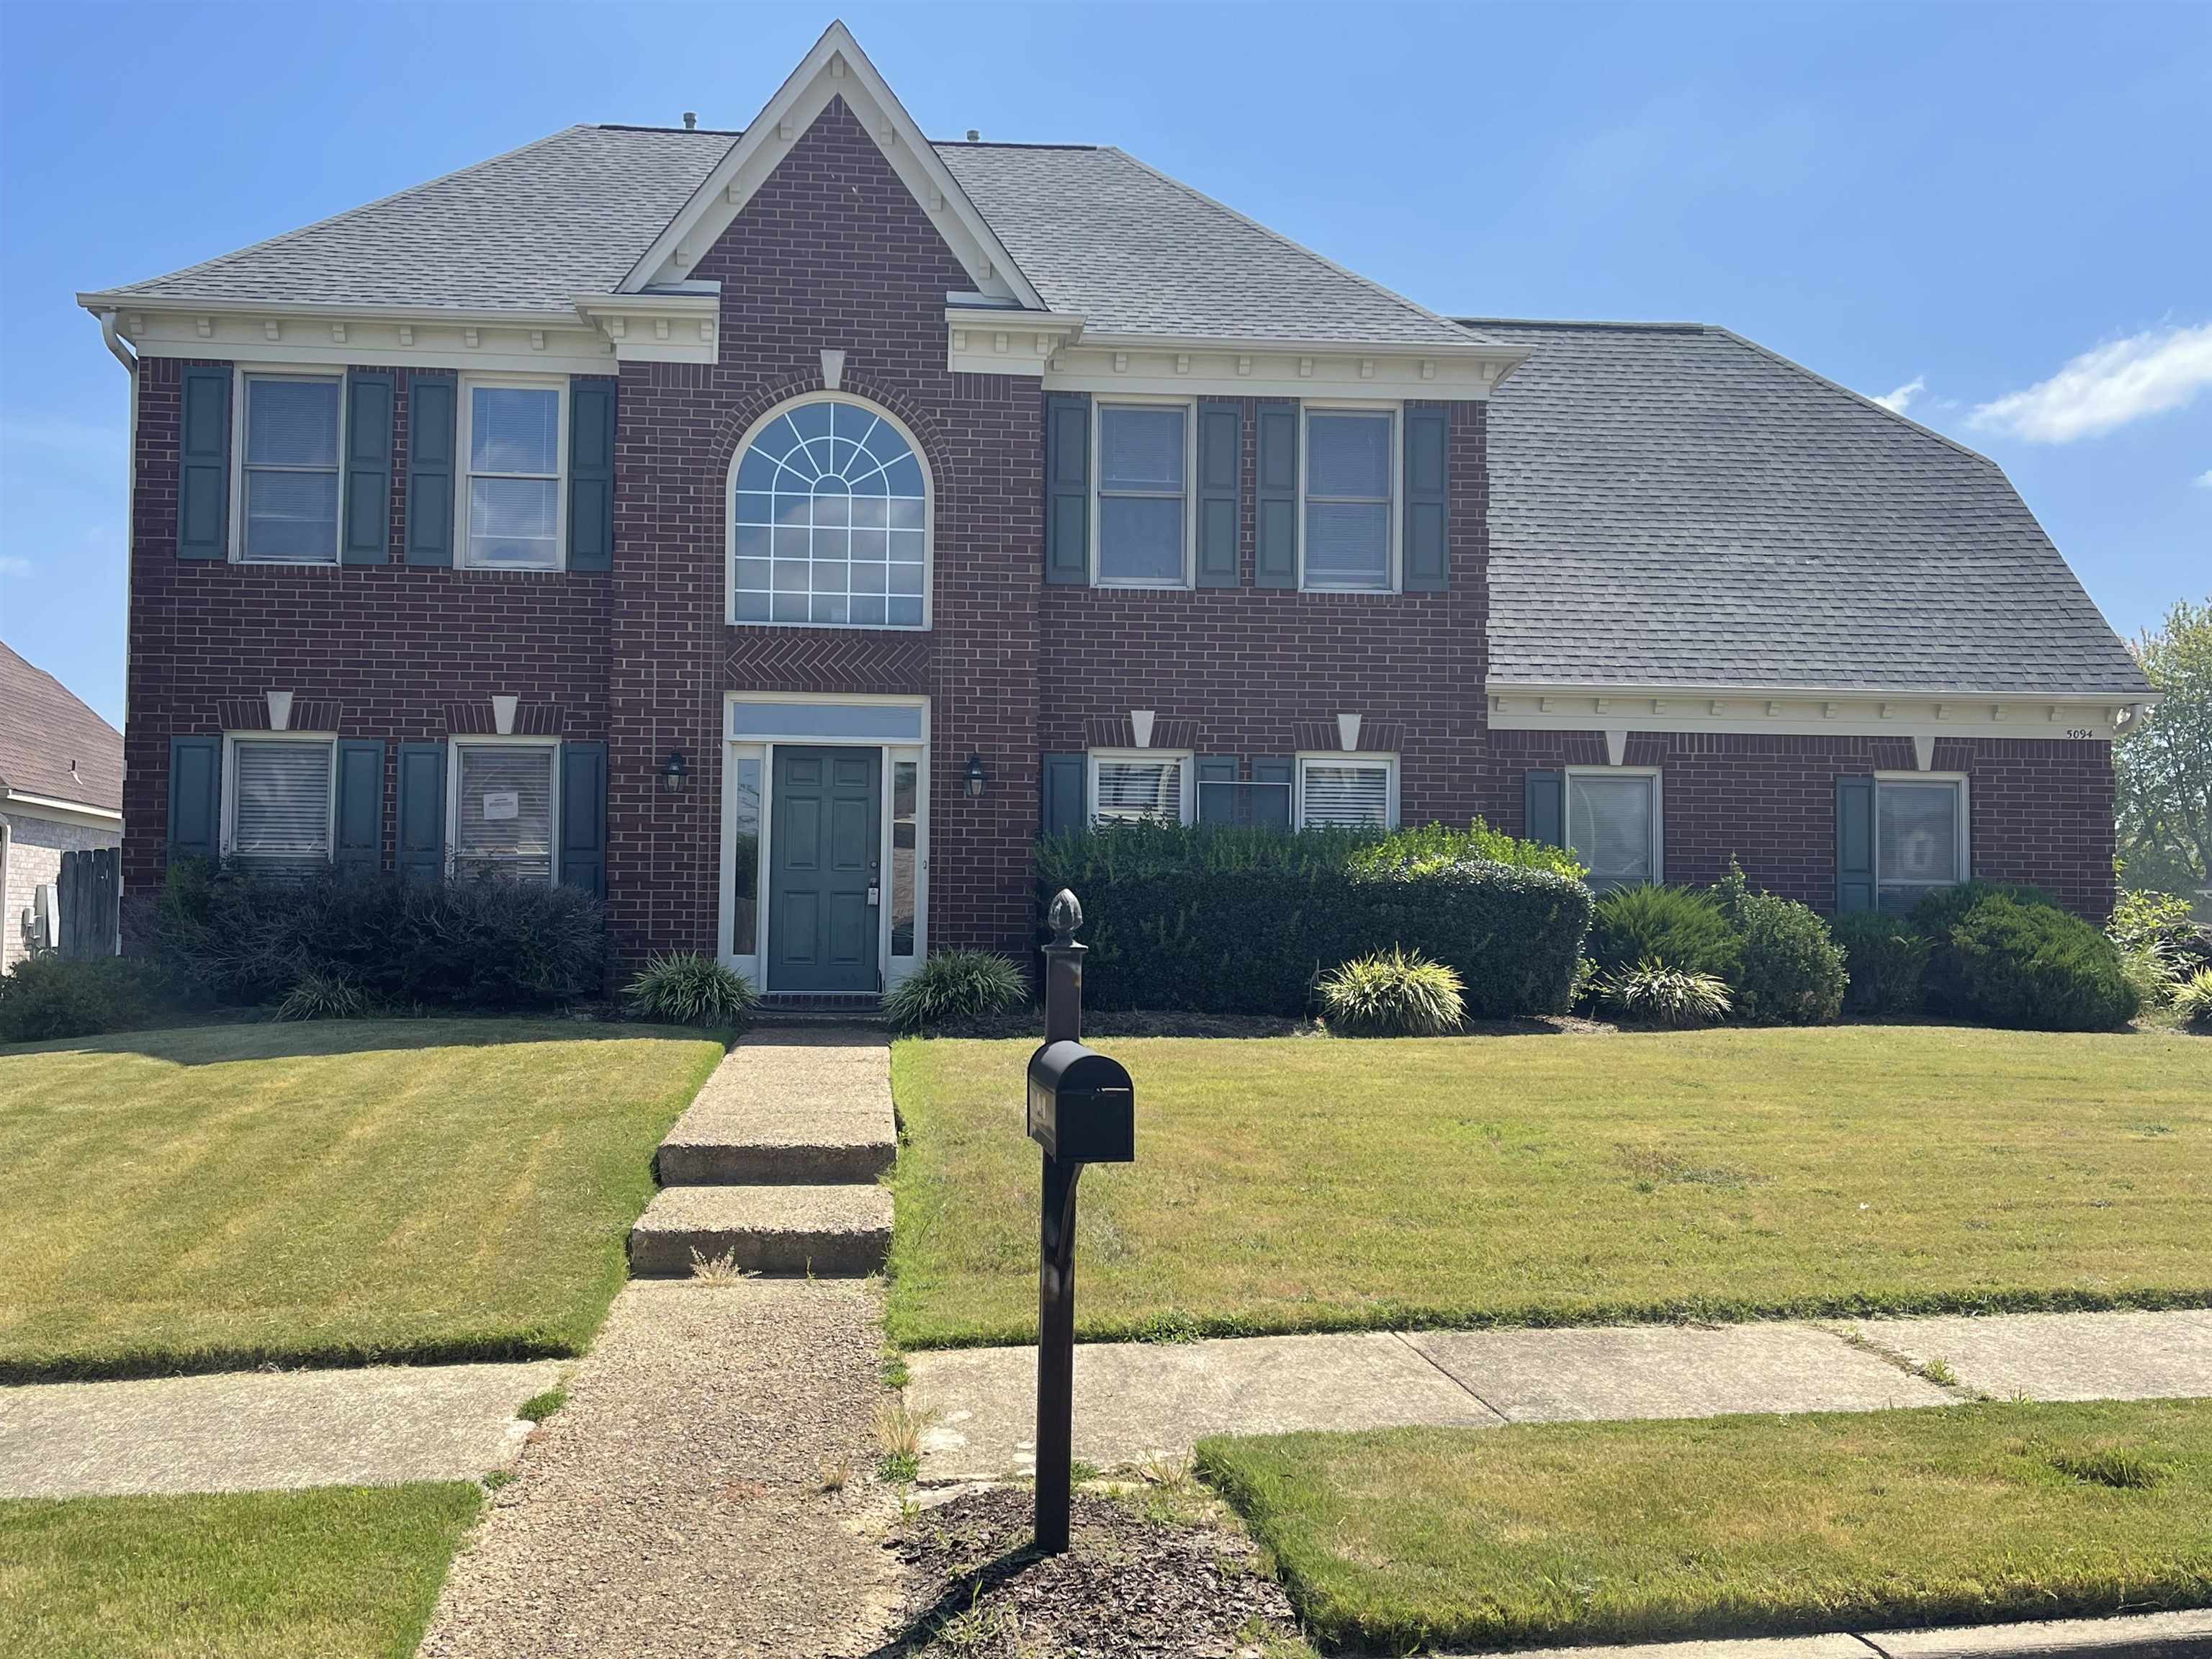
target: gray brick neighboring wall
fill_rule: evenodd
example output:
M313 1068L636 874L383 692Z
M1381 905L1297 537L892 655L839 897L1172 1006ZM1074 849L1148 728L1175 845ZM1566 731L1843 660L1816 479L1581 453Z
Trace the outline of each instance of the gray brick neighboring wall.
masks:
M58 882L64 853L120 846L122 836L119 826L96 828L12 812L0 814L0 826L5 826L4 910L0 910L0 974L28 955L29 935L24 923L24 913L33 907L37 886Z

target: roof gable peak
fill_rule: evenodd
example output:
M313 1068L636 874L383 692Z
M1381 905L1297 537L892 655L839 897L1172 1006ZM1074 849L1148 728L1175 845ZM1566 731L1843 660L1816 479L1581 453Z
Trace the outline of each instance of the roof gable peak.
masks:
M684 279L798 141L836 99L843 100L982 293L1017 301L1026 308L1049 309L919 127L842 21L834 21L631 269L617 291L635 294L653 284Z

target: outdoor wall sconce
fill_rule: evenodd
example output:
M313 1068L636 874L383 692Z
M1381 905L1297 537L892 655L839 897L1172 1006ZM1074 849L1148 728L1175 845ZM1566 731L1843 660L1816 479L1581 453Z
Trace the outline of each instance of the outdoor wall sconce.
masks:
M662 773L665 790L670 793L678 793L683 789L687 773L687 766L683 752L672 749L664 764Z
M983 794L988 775L979 754L971 753L964 769L964 793L969 798L979 798Z

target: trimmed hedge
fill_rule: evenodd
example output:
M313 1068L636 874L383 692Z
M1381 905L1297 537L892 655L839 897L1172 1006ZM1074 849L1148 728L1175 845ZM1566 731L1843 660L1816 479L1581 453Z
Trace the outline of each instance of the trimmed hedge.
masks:
M1954 942L1954 931L1968 913L1986 897L2001 895L2020 904L2056 908L2055 902L2041 890L2029 886L1977 880L1929 891L1909 911L1910 924L1929 943L1929 951L1923 974L1923 1003L1931 1012L1969 1014L1975 1012L1972 996L1965 979L1963 964Z
M1856 1012L1891 1017L1919 1013L1923 1006L1924 975L1931 949L1930 942L1904 916L1864 910L1838 915L1832 923L1834 937L1845 953L1850 980L1850 1003Z
M2124 1025L2138 1012L2140 1000L2111 941L2090 924L2055 907L2021 902L2003 894L1990 894L1973 905L1953 931L1953 945L1972 1011L1997 1024L2050 1030L2096 1030Z
M1041 897L1067 887L1084 904L1085 1000L1096 1007L1298 1017L1310 1011L1318 976L1348 960L1401 949L1449 966L1460 977L1472 1018L1565 1011L1591 910L1589 888L1558 871L1449 855L1437 832L1278 831L1226 826L1118 823L1044 838L1036 848Z
M1730 913L1741 940L1741 960L1735 984L1735 1012L1739 1018L1753 1023L1802 1024L1830 1022L1840 1017L1849 980L1845 952L1834 942L1826 922L1807 906L1771 893L1747 893L1735 901Z

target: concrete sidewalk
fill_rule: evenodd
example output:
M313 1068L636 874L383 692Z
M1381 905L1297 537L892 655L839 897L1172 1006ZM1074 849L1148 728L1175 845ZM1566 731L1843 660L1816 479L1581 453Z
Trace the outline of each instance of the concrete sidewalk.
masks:
M2212 1651L2212 1612L2180 1612L1963 1627L1769 1638L1515 1650L1510 1659L2202 1659ZM1440 1656L1440 1659L1504 1659L1504 1655Z
M1075 1455L1106 1469L1157 1456L1182 1457L1206 1435L1414 1425L1497 1426L1516 1423L1934 1407L1972 1398L2135 1399L2212 1395L2212 1310L2152 1313L1998 1316L1965 1319L1398 1333L1224 1340L1184 1345L1085 1344L1076 1351ZM1019 1347L911 1353L908 1402L933 1417L923 1442L922 1479L943 1482L1033 1473L1034 1349Z
M0 1498L228 1492L319 1486L476 1479L512 1463L532 1426L515 1415L523 1402L557 1385L568 1361L217 1374L136 1381L0 1387Z

